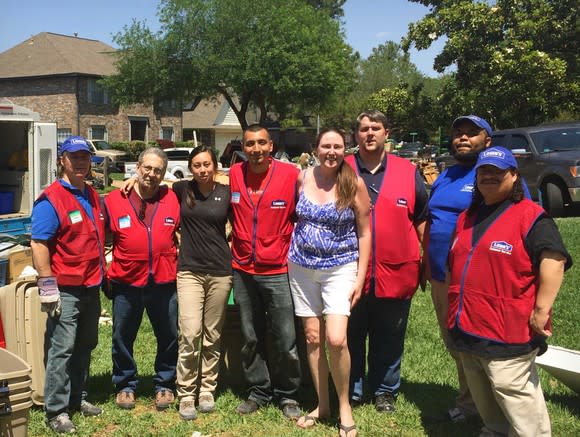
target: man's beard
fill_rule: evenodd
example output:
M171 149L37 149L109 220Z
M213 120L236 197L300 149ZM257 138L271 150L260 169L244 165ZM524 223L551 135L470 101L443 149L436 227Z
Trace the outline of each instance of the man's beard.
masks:
M463 164L474 165L477 161L479 154L483 149L480 150L467 152L468 153L458 153L456 149L452 152L453 156L459 163Z

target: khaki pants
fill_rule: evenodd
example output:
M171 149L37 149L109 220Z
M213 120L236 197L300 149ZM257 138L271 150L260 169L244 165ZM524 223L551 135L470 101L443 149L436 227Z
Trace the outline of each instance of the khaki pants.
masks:
M177 273L177 290L179 314L179 350L176 382L178 398L182 400L195 400L197 392L203 393L208 392L213 394L216 388L219 368L220 348L220 339L225 317L227 302L232 285L232 276L215 276L204 274L197 274L187 271Z
M471 395L459 357L457 352L449 348L449 333L447 327L448 301L448 283L438 281L431 279L431 294L440 330L441 336L452 358L454 359L457 369L459 388L455 406L467 417L477 415L477 409Z
M528 354L513 358L501 359L489 359L465 352L459 353L469 387L479 413L484 423L481 436L551 436L550 422L543 394L534 361L537 351Z

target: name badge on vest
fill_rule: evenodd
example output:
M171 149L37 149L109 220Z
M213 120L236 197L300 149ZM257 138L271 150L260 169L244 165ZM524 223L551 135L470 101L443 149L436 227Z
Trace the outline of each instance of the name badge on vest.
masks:
M396 202L397 206L400 207L407 208L407 200L403 198L398 198Z
M467 192L472 193L474 189L474 184L472 183L468 183L463 186L460 191L463 192Z
M231 195L231 203L239 203L240 201L240 197L241 197L239 192L232 192Z
M286 201L282 200L273 200L271 204L271 209L285 209L286 207Z
M83 221L82 217L81 213L79 210L75 210L68 213L69 221L70 219L71 224L75 224Z
M173 218L171 217L166 217L164 220L164 225L167 226L174 226L175 224L175 222Z
M118 221L118 225L120 229L123 229L131 227L131 220L129 215L127 215L125 216L119 217Z
M490 251L492 251L510 255L512 254L513 246L510 244L504 241L492 241L491 245L490 246Z

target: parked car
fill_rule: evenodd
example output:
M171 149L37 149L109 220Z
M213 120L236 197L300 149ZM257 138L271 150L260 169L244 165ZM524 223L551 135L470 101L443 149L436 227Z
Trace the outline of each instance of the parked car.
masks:
M173 180L191 177L192 175L188 167L188 157L193 148L181 147L179 148L169 148L164 150L168 157L168 164L165 176L165 180ZM126 162L124 166L124 177L127 178L131 177L136 173L137 162Z
M560 216L565 214L570 207L580 206L580 121L558 123L496 131L492 134L493 145L504 147L512 151L518 162L519 170L527 184L533 199L539 201L552 216Z
M405 158L409 159L415 158L419 158L420 153L424 147L423 143L417 142L412 142L410 143L406 143L401 146L396 152L399 156Z
M97 164L101 164L106 156L109 158L109 166L112 170L119 171L123 171L123 164L127 157L128 156L126 152L119 150L113 149L108 142L101 140L91 139L87 141L88 143L93 150L94 154L93 162Z

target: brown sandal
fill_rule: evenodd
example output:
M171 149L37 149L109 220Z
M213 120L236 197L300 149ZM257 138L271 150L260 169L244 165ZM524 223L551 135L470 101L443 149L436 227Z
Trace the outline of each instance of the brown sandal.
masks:
M343 437L341 433L342 432L344 432L344 437L349 437L349 435L351 431L355 431L355 436L353 437L358 437L358 433L356 429L356 425L352 424L354 425L347 426L342 424L339 424L339 437Z

